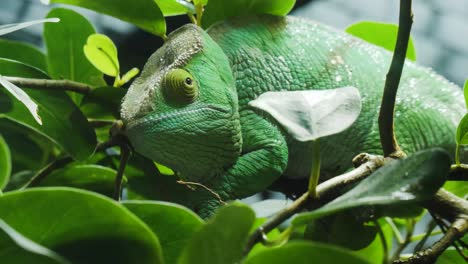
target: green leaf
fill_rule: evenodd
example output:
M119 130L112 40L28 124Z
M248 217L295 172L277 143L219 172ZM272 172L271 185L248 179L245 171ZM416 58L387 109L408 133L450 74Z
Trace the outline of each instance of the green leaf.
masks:
M163 263L160 246L157 238L145 224L121 205L110 199L94 193L70 188L57 187L53 188L35 188L24 191L18 191L7 193L0 197L0 214L5 222L31 240L37 242L59 254L74 263Z
M362 21L364 22L359 22L348 27L345 31L350 34L362 39L370 43L375 45L386 49L392 52L395 50L398 29L398 25L393 24L389 24L377 22L367 21ZM414 43L410 36L406 57L414 62L416 59L416 54L415 50Z
M449 156L444 150L435 148L418 152L403 160L394 161L380 169L367 178L362 181L351 190L317 210L297 215L292 222L295 225L308 224L311 220L345 210L362 206L381 205L393 206L400 205L408 205L428 199L441 187L450 168L451 160Z
M462 198L467 199L468 199L468 184L464 181L448 181L444 184L443 188L452 193Z
M142 201L124 201L122 204L149 226L152 230L159 238L164 255L165 263L176 263L179 256L193 234L196 231L203 225L204 221L191 211L179 205L164 202Z
M313 259L313 263L335 263L358 264L368 264L370 263L354 254L352 251L347 250L334 246L323 244L307 242L291 242L281 247L272 248L264 250L256 254L249 255L244 264L262 264L266 263L271 264L282 264L286 263L303 264L310 264Z
M341 132L351 126L358 117L361 110L361 100L359 92L355 87L343 87L334 89L322 90L295 91L275 92L268 92L264 93L254 100L249 102L250 106L267 112L297 140L302 142L309 141Z
M468 114L465 114L465 115L461 120L457 128L456 135L456 141L458 145L467 145L468 143Z
M165 175L169 175L170 176L175 174L173 170L168 167L161 164L154 162L156 163L154 163L157 168L161 174Z
M189 206L188 202L191 201L190 195L193 191L187 189L187 187L181 184L177 183L178 178L173 176L164 175L160 174L155 165L152 161L136 153L134 153L130 159L125 169L125 174L128 179L127 188L128 194L128 198L134 200L156 200L172 202L182 204L186 206Z
M468 110L468 79L466 82L465 80L464 89L464 93L465 103Z
M94 151L96 144L96 137L94 131L89 125L86 118L64 92L28 89L25 89L26 93L36 101L39 106L39 113L43 121L43 125L38 125L28 112L24 106L16 101L7 93L0 89L0 118L6 118L29 128L43 135L53 142L60 146L74 158L79 160L83 160L89 157ZM0 74L14 76L33 78L47 78L47 76L36 69L21 63L5 59L0 59Z
M59 3L73 5L82 7L93 10L97 12L112 16L131 23L153 34L160 36L164 36L166 32L166 25L165 20L161 11L154 0L134 0L130 1L126 0L98 0L100 1L92 0L50 0L49 3Z
M26 43L15 41L10 40L0 39L0 58L4 58L19 61L37 68L43 71L47 71L46 60L45 54L35 47Z
M128 71L128 72L123 75L120 81L122 82L122 85L128 82L132 79L137 75L138 75L140 71L139 70L138 68L133 68Z
M60 186L73 187L92 191L103 194L108 196L112 196L114 189L115 179L117 172L114 170L103 166L95 165L74 165L62 169L56 170L49 175L40 184L40 186ZM125 177L123 182L126 182Z
M357 217L351 212L345 211L345 212L318 219L316 219L308 224L303 237L312 241L331 244L353 250L358 250L366 247L372 243L376 236L377 232L376 227L365 223Z
M42 135L37 133L31 133L30 129L8 119L0 119L0 130L11 151L12 165L12 174L22 170L36 170L40 169L47 164L54 148L54 144L50 144L50 141ZM0 112L3 112L1 108Z
M120 116L119 110L122 99L126 92L126 90L122 89L116 89L113 87L106 87L108 86L94 89L91 92L84 96L80 106L81 110L83 111L88 118L101 119L118 119Z
M4 78L5 77L0 76L0 85L4 87L17 101L25 106L38 124L42 125L42 121L40 116L38 113L38 105L31 99L29 95L20 88L15 85Z
M269 14L279 16L284 16L290 12L295 4L295 0L232 0L228 1L222 0L210 0L206 5L202 20L203 28L207 28L214 23L231 17L264 14Z
M236 263L241 260L244 247L248 237L249 232L255 220L255 214L248 206L238 203L233 203L219 209L216 213L213 218L208 221L199 231L195 233L180 257L178 264L190 264L195 262L199 264L224 263Z
M12 168L11 165L12 165L10 149L1 134L0 135L0 190L1 190L5 187L9 180Z
M96 69L91 64L86 58L83 52L83 48L89 35L96 33L93 27L85 17L74 11L61 8L55 8L48 13L47 17L56 17L60 18L61 22L57 24L45 24L43 36L47 49L47 55L48 73L54 79L67 79L88 84L92 86L105 86L102 73Z
M376 235L374 239L370 245L365 248L355 252L355 254L363 258L368 260L372 260L376 263L380 263L384 263L385 254L384 253L384 247L380 235ZM392 244L393 235L391 227L382 219L380 219L379 222L380 225L385 238L386 246L391 248ZM381 262L378 260L382 260Z
M461 255L460 255L456 249L450 248L446 250L440 255L435 263L436 264L466 264L466 259L465 261ZM468 250L464 250L464 254L468 253Z
M172 16L181 15L189 13L194 13L194 5L184 0L154 0L160 9L162 13L165 17L168 16Z
M118 76L120 72L117 50L115 45L110 38L105 35L101 34L93 34L88 37L87 42L83 48L85 55L90 62L99 70L105 74L114 77Z
M0 258L3 263L33 263L42 264L65 263L69 263L67 261L54 252L28 239L5 223L1 218L0 220Z
M60 21L60 19L56 18L46 18L48 19L44 19L31 21L21 23L9 24L4 25L0 25L0 35L4 35L21 29L39 24L45 23L47 22L51 22L55 23Z

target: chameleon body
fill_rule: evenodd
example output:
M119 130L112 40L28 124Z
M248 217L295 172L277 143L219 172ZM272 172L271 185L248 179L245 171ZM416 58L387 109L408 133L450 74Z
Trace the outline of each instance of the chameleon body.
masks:
M182 179L204 184L226 200L247 197L265 189L281 176L295 178L308 177L311 165L311 147L306 143L295 141L267 114L251 108L248 103L266 91L286 91L316 89L328 89L347 86L359 88L362 100L362 111L357 121L345 132L321 139L322 175L330 177L350 168L352 158L362 152L381 153L377 119L385 78L392 56L390 52L316 22L290 17L261 16L226 21L213 25L206 32L194 25L187 25L172 33L165 45L152 55L140 77L133 83L123 101L121 114L126 126L126 133L136 151L179 172ZM395 123L396 135L403 150L409 153L429 147L439 146L452 150L454 146L454 131L465 110L461 89L429 69L406 61L396 102ZM205 216L219 205L218 198L199 190L188 204ZM173 69L183 69L182 74Z

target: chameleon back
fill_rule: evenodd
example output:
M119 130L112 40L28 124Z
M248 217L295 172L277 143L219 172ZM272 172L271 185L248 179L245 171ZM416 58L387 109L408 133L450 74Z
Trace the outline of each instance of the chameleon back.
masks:
M208 33L219 45L228 57L235 81L238 95L241 126L245 126L249 110L247 103L263 93L269 91L320 89L328 89L347 86L353 86L359 89L362 97L362 112L356 123L345 132L322 140L323 170L333 175L350 167L352 158L360 152L381 153L377 119L385 78L392 56L390 52L344 33L312 21L289 17L262 16L245 19L229 20L214 25L208 29ZM461 89L429 69L408 61L405 64L396 103L395 124L397 137L402 148L408 153L434 146L441 146L453 153L454 143L454 131L465 110ZM289 161L285 176L307 177L310 167L310 148L285 134L289 152Z

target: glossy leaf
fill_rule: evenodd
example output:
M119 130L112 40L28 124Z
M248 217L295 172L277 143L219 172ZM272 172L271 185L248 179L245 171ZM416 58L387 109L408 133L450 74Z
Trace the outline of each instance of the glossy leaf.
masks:
M468 114L465 114L465 115L461 120L458 126L456 133L456 140L457 144L462 145L467 145L468 143Z
M1 218L0 220L0 258L3 263L26 263L49 264L57 263L61 264L70 263L54 252L28 239L5 223Z
M279 16L284 16L290 12L295 4L295 0L232 0L228 1L220 0L210 0L206 5L202 20L202 24L205 29L217 21L221 21L232 17L265 14L269 14Z
M175 174L173 170L168 167L161 164L155 162L154 164L161 174L165 175L169 175L170 176Z
M118 76L120 72L120 68L118 58L117 49L115 45L110 38L105 35L101 34L93 34L88 37L87 42L83 47L84 53L88 60L99 70L105 74L114 77Z
M144 30L156 35L161 36L165 35L166 31L166 25L165 20L161 11L158 7L154 0L134 0L130 1L126 0L98 0L100 1L92 0L48 0L42 2L53 3L57 3L73 5L93 10L97 12L112 16L136 25Z
M196 231L203 225L204 221L191 211L179 205L164 202L142 201L124 201L123 205L129 209L134 214L147 224L158 237L160 242L166 263L176 263L179 256L193 234Z
M466 181L448 181L444 184L443 188L452 193L462 198L467 199L468 199L468 183L467 185Z
M335 263L358 264L368 264L370 263L359 257L351 251L334 246L323 244L307 242L291 242L281 247L266 249L256 254L251 254L243 264L262 264L266 263L271 264L282 264L286 263L303 264L310 264L313 259L313 263Z
M297 215L292 222L295 225L308 224L311 220L345 210L361 206L374 205L383 205L392 206L413 204L430 198L443 184L450 168L451 160L448 154L444 151L440 149L431 149L418 152L403 160L395 161L378 170L370 176L362 181L351 190L317 210Z
M3 220L16 230L33 241L38 242L74 263L162 263L161 249L157 238L145 224L121 205L110 199L94 193L70 188L35 188L27 190L7 193L0 197L0 214Z
M294 137L297 141L309 141L341 132L351 126L358 117L361 109L361 101L359 91L353 87L345 87L336 89L322 90L294 91L276 92L266 92L253 101L249 102L250 106L260 109L268 113Z
M1 134L0 135L0 190L1 190L5 187L9 180L12 168L11 167L12 163L10 150L7 143L5 141Z
M60 21L60 19L54 17L50 17L50 18L32 21L20 23L1 25L0 26L0 36L28 27L48 22L52 22L55 23Z
M84 160L92 154L96 145L96 137L94 131L89 125L86 118L64 92L28 89L25 89L26 93L39 105L39 112L43 122L42 126L35 121L24 106L16 101L0 88L0 118L7 118L13 121L29 128L43 135L61 147L73 157L79 160ZM36 69L21 63L4 59L0 59L0 74L11 76L34 78L48 78L45 74Z
M115 179L117 172L114 170L107 167L96 165L76 165L72 166L69 166L63 169L56 170L49 175L40 184L40 186L60 186L73 187L92 191L109 196L113 195L114 189ZM124 177L124 182L128 181Z
M460 255L456 249L450 248L446 250L440 255L435 263L436 264L466 264L466 260ZM468 253L466 249L464 250L464 254Z
M308 224L303 237L312 241L331 244L353 250L357 250L362 249L370 245L375 238L377 233L376 227L365 223L357 217L351 212L345 212L325 217L324 218L316 219Z
M396 49L395 48L398 30L398 25L377 22L367 21L362 21L364 22L359 22L350 26L346 30L346 32L357 37L377 46L384 48L392 52ZM416 59L416 54L415 50L414 43L410 36L406 57L414 62Z
M254 212L247 206L239 203L232 203L219 209L216 213L199 231L195 233L180 257L178 264L190 264L196 262L197 264L226 263L236 263L240 261L242 257L243 249L247 240L249 232L255 220Z
M465 80L464 89L464 95L466 107L468 110L468 79L466 82Z
M37 68L43 71L47 71L46 60L45 54L35 47L26 43L15 41L10 40L0 39L0 57L3 58L19 61Z
M385 250L380 235L376 235L374 239L370 245L363 249L356 251L354 251L356 255L360 256L367 260L372 260L376 263L380 263L384 263L385 254ZM385 242L388 248L392 246L393 233L391 227L382 219L380 219L379 222L383 234L385 238ZM381 262L378 260L382 260Z
M42 125L42 120L39 114L38 113L38 106L29 96L29 95L20 88L15 85L4 78L5 77L0 76L0 85L4 87L13 97L25 106L33 117L36 122L40 125Z
M39 133L31 133L30 129L15 122L8 119L0 119L0 130L11 151L12 165L12 174L22 170L38 170L45 166L48 162L55 147L49 140ZM0 112L2 112L1 107L0 108Z
M194 13L194 8L193 4L188 2L184 0L154 0L160 9L164 16L172 16L181 15L189 13Z
M119 110L122 99L126 92L124 89L116 89L112 87L101 87L94 89L83 98L80 108L85 114L88 118L101 119L118 119L120 115Z
M140 72L138 68L133 68L128 71L128 72L123 75L120 81L124 84L128 82L139 74Z
M48 73L54 79L67 79L88 84L94 86L105 86L102 73L96 69L91 64L86 58L83 52L83 48L89 35L95 33L94 28L86 18L74 11L61 8L55 8L48 13L47 17L56 17L60 18L61 22L57 24L46 24L44 27L44 39L47 49L47 55Z

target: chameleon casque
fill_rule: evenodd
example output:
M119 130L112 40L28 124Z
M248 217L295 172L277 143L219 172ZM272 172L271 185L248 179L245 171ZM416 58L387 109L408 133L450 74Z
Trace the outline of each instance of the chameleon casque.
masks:
M247 197L265 189L281 176L292 178L308 177L311 165L311 151L308 144L294 140L268 114L252 108L247 104L266 91L285 91L333 88L351 86L358 88L361 94L362 110L358 119L347 131L321 139L322 171L323 178L333 176L352 167L351 159L360 152L381 153L377 119L386 74L391 60L391 53L347 34L312 21L291 17L257 16L219 22L206 31L192 24L186 25L173 32L163 46L150 57L140 77L131 85L122 103L121 115L125 125L125 133L136 151L179 172L183 180L205 184L225 200ZM429 69L406 61L396 103L395 124L397 137L402 148L409 153L429 147L439 146L452 151L454 144L454 131L465 110L461 89ZM208 216L219 205L219 201L206 191L196 191L187 204L203 216Z

